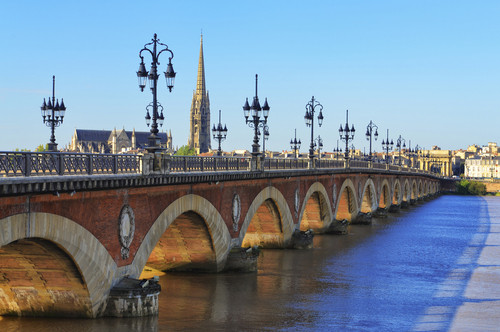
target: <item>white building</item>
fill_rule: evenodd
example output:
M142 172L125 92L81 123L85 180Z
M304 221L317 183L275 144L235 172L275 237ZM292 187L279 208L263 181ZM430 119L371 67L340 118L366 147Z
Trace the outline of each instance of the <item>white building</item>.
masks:
M500 157L476 157L470 158L465 160L465 177L472 178L500 178Z

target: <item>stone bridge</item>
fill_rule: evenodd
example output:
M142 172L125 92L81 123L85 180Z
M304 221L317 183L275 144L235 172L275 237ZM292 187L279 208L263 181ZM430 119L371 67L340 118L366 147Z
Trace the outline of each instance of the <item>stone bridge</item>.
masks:
M414 170L364 164L355 167L295 168L254 171L229 169L232 161L220 159L217 163L227 165L227 170L216 170L211 166L203 170L170 172L141 172L97 174L94 165L92 174L76 174L58 171L55 175L39 174L28 176L26 168L4 173L0 181L0 315L73 316L85 317L142 315L154 313L159 290L153 280L138 280L144 272L160 270L217 272L240 268L238 260L254 246L262 248L303 248L300 242L310 228L316 233L345 233L347 223L369 223L372 215L380 215L402 208L440 192L447 182L439 176Z

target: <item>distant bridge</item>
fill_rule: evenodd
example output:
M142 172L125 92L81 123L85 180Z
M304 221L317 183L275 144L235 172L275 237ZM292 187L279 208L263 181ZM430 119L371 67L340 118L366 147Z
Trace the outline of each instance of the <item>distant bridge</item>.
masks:
M267 248L296 248L296 235L313 228L315 233L338 232L342 227L342 221L368 223L373 214L381 214L401 208L438 193L451 183L438 175L414 169L362 161L321 160L311 169L307 159L263 159L260 171L249 171L250 159L238 157L181 157L161 155L104 155L57 153L29 153L7 152L0 154L0 203L0 314L25 315L72 315L88 317L107 315L141 315L151 313L151 309L140 307L147 300L139 294L128 308L120 308L114 292L124 280L137 279L145 269L184 270L218 272L228 268L231 253L252 245Z

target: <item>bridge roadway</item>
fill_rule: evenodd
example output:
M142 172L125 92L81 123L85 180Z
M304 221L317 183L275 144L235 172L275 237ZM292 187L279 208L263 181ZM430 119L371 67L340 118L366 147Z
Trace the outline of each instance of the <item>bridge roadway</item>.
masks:
M397 166L364 162L322 161L310 168L305 160L264 160L259 170L248 170L250 162L247 158L143 156L12 153L0 153L0 236L0 314L9 315L100 317L105 316L137 316L157 313L157 297L159 289L154 280L138 281L142 273L158 270L219 272L230 269L251 270L256 252L248 247L275 248L308 248L311 228L315 233L346 233L348 223L369 223L373 214L382 215L435 195L451 183L437 175Z

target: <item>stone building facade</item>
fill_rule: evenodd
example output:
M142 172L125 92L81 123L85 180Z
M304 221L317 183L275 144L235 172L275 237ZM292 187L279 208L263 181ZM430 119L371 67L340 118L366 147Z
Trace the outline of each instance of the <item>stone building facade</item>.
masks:
M150 132L136 132L135 129L133 131L117 130L97 130L75 129L69 148L69 151L87 153L120 153L137 152L146 148L148 144L148 137L150 136ZM157 134L160 138L161 146L167 150L167 152L172 152L172 137L171 133L161 132Z
M210 116L210 108L209 95L206 90L205 81L204 61L203 50L203 38L201 35L198 72L196 89L194 92L190 112L190 133L188 141L189 147L195 150L197 154L208 152L211 148Z

